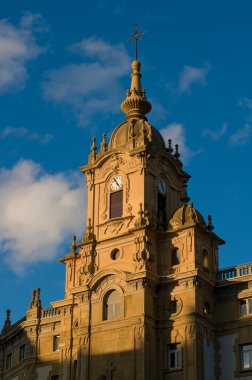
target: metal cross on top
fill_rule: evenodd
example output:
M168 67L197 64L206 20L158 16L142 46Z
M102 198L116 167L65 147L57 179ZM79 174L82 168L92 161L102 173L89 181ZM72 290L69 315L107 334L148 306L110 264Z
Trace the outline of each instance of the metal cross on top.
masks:
M135 31L129 39L131 41L135 41L135 60L138 60L138 40L141 39L142 36L145 35L145 32L144 32L139 29L139 25L137 24L135 24Z

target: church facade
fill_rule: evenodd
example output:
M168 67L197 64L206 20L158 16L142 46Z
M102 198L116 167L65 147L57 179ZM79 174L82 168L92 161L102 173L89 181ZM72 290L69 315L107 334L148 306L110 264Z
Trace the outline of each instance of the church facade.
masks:
M252 265L242 265L220 271L218 264L218 247L225 242L215 234L210 215L206 223L202 215L195 209L187 194L187 185L190 175L183 170L177 144L174 148L170 139L167 145L157 129L149 123L146 115L152 108L141 85L140 61L132 61L131 86L121 107L126 116L125 120L115 128L108 143L104 134L98 151L94 137L87 165L80 167L87 180L87 217L86 230L79 243L74 236L71 250L61 261L66 266L65 299L53 303L51 308L41 308L40 289L34 289L28 310L24 318L12 325L9 310L0 337L0 372L2 380L211 380L252 379Z

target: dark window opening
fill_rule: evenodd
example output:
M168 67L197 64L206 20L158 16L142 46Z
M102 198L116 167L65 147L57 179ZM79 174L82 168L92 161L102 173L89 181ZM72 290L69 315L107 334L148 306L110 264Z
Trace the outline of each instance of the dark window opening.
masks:
M164 214L165 216L166 204L166 196L159 193L158 194L158 214L160 214L160 212Z
M182 368L181 351L181 345L179 344L170 344L168 347L168 368L171 370L175 370L180 369Z
M110 218L112 218L121 217L123 213L123 190L119 190L121 191L114 192L110 194Z
M10 369L12 366L12 353L9 353L6 358L6 369Z
M25 344L21 346L20 345L19 352L19 361L22 361L25 357Z
M58 351L59 349L59 347L60 335L55 335L53 338L53 351Z
M162 194L158 193L158 226L162 228L166 228L167 227L166 216L166 196Z
M252 344L246 344L240 346L241 362L241 370L251 370L252 368Z
M252 298L248 298L248 299L241 300L240 303L240 316L252 314Z
M177 248L173 250L172 253L172 266L177 265L181 264L180 263L180 250Z

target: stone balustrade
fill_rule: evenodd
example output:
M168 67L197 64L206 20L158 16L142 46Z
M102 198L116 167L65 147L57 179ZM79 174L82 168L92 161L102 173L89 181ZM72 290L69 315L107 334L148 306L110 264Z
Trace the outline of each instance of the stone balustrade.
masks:
M230 267L219 270L218 275L218 280L223 281L231 279L245 276L252 275L252 263L248 264L246 264Z
M42 318L47 318L56 316L60 315L60 310L56 308L50 307L46 308L44 308L41 310L42 316Z

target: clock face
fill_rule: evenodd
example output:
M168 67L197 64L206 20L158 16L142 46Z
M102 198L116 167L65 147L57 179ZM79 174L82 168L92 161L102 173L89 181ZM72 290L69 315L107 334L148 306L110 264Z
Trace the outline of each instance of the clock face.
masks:
M112 179L111 184L111 190L113 191L117 191L122 189L123 185L123 178L120 176L116 176Z
M167 189L165 181L163 179L159 179L157 184L158 192L163 195L165 195L167 191Z

